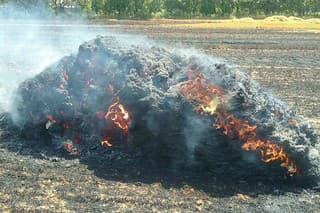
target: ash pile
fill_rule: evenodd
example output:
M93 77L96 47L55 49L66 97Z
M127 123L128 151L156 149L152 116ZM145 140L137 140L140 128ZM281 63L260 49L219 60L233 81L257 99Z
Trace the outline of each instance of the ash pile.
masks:
M210 56L166 48L155 45L132 44L109 37L97 37L96 39L85 43L79 47L78 55L65 57L35 77L24 82L20 85L15 99L16 113L15 119L25 137L40 140L44 140L71 155L83 155L93 144L98 144L101 149L130 149L141 153L146 162L150 160L157 162L156 166L182 168L186 165L201 165L218 174L224 174L228 171L235 176L252 176L256 175L284 177L297 179L302 178L318 179L320 175L320 145L318 135L312 127L288 108L284 103L274 97L255 82L244 72Z

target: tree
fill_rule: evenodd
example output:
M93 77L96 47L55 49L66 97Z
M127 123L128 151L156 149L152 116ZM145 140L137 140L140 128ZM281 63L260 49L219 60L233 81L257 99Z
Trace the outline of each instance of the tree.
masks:
M77 0L77 5L84 11L88 13L92 11L92 0Z
M3 8L2 12L4 16L4 17L19 18L29 18L33 17L34 18L43 17L47 16L50 12L48 9L48 1L40 0L0 0L0 4L3 4Z
M320 15L320 0L0 0L0 4L9 3L15 7L13 8L33 12L38 11L33 9L41 4L44 8L49 6L51 8L57 13L65 13L70 10L65 8L71 8L75 11L80 11L86 14L91 14L93 13L99 16L103 15L104 16L122 18L149 18L159 14L168 16L169 17L184 17L188 18L197 17L213 17L227 17L231 15L239 17L244 16L265 16L278 14L285 15L293 15L306 16Z
M92 9L94 13L98 15L102 15L103 14L104 4L104 0L92 0Z
M200 5L200 13L205 16L210 16L214 14L215 12L215 6L214 1L210 0L201 0Z
M118 17L122 17L130 11L128 9L130 5L130 0L106 0L105 3L105 10L104 10L106 14L112 15Z
M71 0L49 0L49 3L50 7L54 9L56 14L61 13L63 13L64 12L66 7L70 6L75 5L75 1Z

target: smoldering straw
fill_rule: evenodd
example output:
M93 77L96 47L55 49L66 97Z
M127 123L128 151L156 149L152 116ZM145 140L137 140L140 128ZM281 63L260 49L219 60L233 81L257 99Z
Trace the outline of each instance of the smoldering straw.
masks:
M99 136L100 124L95 120L97 111L105 110L112 98L106 88L108 84L112 84L120 99L132 115L128 139L130 143L142 149L148 157L155 158L167 165L176 165L188 163L190 156L195 156L195 160L205 157L214 166L217 162L232 161L226 150L233 150L228 153L239 153L237 163L243 168L256 168L239 170L238 174L254 175L268 170L269 175L286 173L280 169L278 164L264 164L257 159L253 161L240 155L248 155L229 138L216 129L202 127L213 125L208 117L199 118L200 137L190 137L190 132L194 132L195 125L190 125L190 118L196 115L192 106L180 95L179 84L188 79L188 72L192 70L200 73L210 82L228 92L229 99L228 112L257 126L257 132L264 137L271 139L285 150L288 154L298 165L302 176L318 180L320 173L319 139L317 133L308 123L298 116L284 103L273 96L254 81L244 72L212 57L194 53L174 50L157 45L149 45L131 44L112 37L99 37L81 45L77 55L65 57L58 63L50 67L34 78L23 82L18 89L16 106L19 117L19 125L27 131L32 131L34 125L43 125L46 121L44 115L49 113L59 120L64 120L72 126L72 132L65 135L60 127L47 133L53 138L61 137L61 140L73 134L79 134L88 139L91 134ZM36 136L40 132L34 131L31 135ZM235 145L225 147L223 143ZM68 74L68 79L64 78L64 73ZM87 81L92 81L89 87ZM89 139L86 143L92 143ZM227 153L224 157L221 153Z

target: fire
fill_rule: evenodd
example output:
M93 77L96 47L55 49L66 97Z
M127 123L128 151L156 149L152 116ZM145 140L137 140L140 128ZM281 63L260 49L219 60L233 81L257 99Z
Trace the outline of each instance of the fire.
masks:
M106 147L112 147L112 145L108 140L104 140L102 141L101 142L101 146Z
M191 72L188 80L182 83L180 89L182 95L195 106L195 110L201 115L209 114L215 118L214 127L223 131L223 134L242 143L241 148L248 151L254 151L258 150L260 152L261 160L266 163L277 161L281 161L280 166L286 168L289 175L292 176L298 172L298 169L296 165L288 156L284 151L282 147L270 140L263 139L256 133L257 126L250 125L248 121L237 118L233 115L224 111L226 110L224 106L226 101L226 99L222 89L205 80L203 74Z
M70 155L79 155L81 153L80 149L79 144L76 144L72 141L68 140L64 143L63 148L68 152L69 152Z
M116 97L114 103L109 106L107 114L105 115L105 119L109 119L113 121L114 124L125 132L127 133L129 128L128 126L131 119L129 113L122 104L119 103L119 99L120 98Z
M221 88L207 82L206 81L203 76L199 73L195 73L191 72L189 76L189 80L188 80L181 85L181 91L182 95L192 102L197 104L196 111L199 113L203 115L208 112L211 116L212 115L214 114L220 102L223 98L222 97L223 94ZM220 97L220 100L217 98Z
M289 175L293 176L293 175L299 171L296 165L287 155L284 151L283 148L276 144L270 140L266 140L261 138L257 135L256 130L257 126L251 126L247 121L236 118L232 115L227 113L217 113L216 118L215 127L218 129L222 129L224 134L228 136L233 139L237 139L243 142L242 146L241 146L243 150L252 151L259 150L262 161L266 163L272 162L277 160L281 162L280 166L286 168Z
M103 111L96 112L97 117L101 119L110 120L113 122L114 126L121 129L125 135L128 133L129 129L129 123L131 119L131 117L129 113L122 104L119 103L119 97L115 97L112 104L108 107L108 109L106 113L102 112ZM103 139L100 144L104 147L111 147L113 146L111 142L113 138L109 136L114 134L112 130L114 128L108 128L104 133ZM113 91L113 86L109 84L108 88Z

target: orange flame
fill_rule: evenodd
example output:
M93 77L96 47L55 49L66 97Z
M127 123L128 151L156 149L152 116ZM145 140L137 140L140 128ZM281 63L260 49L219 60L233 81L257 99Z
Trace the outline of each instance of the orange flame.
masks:
M182 95L186 97L189 100L196 103L197 107L196 106L196 111L202 115L206 114L204 113L209 113L210 115L214 114L219 104L219 100L217 98L219 97L221 102L222 100L222 92L221 88L209 83L204 79L203 75L199 73L195 73L191 72L189 76L189 80L186 81L182 83L180 92L181 91Z
M252 151L259 150L261 158L263 162L267 163L279 160L281 162L280 166L286 168L290 176L292 176L299 171L296 165L287 155L284 151L283 148L269 140L260 139L255 130L256 130L257 126L253 126L249 125L248 121L239 119L230 114L226 113L218 113L216 117L215 127L218 129L222 129L224 134L231 138L240 140L244 141L241 147L245 150Z
M64 149L70 153L68 154L74 155L78 155L82 152L81 151L79 147L79 145L75 145L73 142L68 140L68 141L65 142L63 146Z
M117 96L113 104L109 106L107 114L105 115L105 119L109 119L113 121L115 125L126 132L128 132L129 127L128 126L131 119L129 113L122 104L119 103L119 99Z
M101 119L111 120L115 126L119 128L126 134L128 133L129 129L129 123L131 119L131 117L129 113L122 104L119 103L119 97L118 96L114 97L113 102L108 108L107 112L105 113L101 111L96 112L96 116ZM101 146L107 147L111 147L113 146L111 142L109 142L113 139L109 136L113 134L110 130L108 130L104 133L103 140L99 143L101 143ZM113 85L109 84L108 83L107 88L107 89L110 95L114 95L114 89Z
M101 146L106 147L112 147L112 145L108 140L104 140L102 141L101 142Z
M216 117L214 125L216 129L221 129L225 135L231 138L242 142L242 149L250 151L259 150L262 162L268 163L279 160L281 162L280 166L286 168L288 172L288 174L292 176L298 172L298 169L296 165L288 156L284 151L283 148L269 140L265 140L258 136L256 130L258 126L251 126L248 121L235 118L232 114L221 112L225 103L225 98L222 89L205 80L202 74L198 73L190 72L189 79L181 84L180 90L182 95L194 105L197 112L201 115L209 114Z

